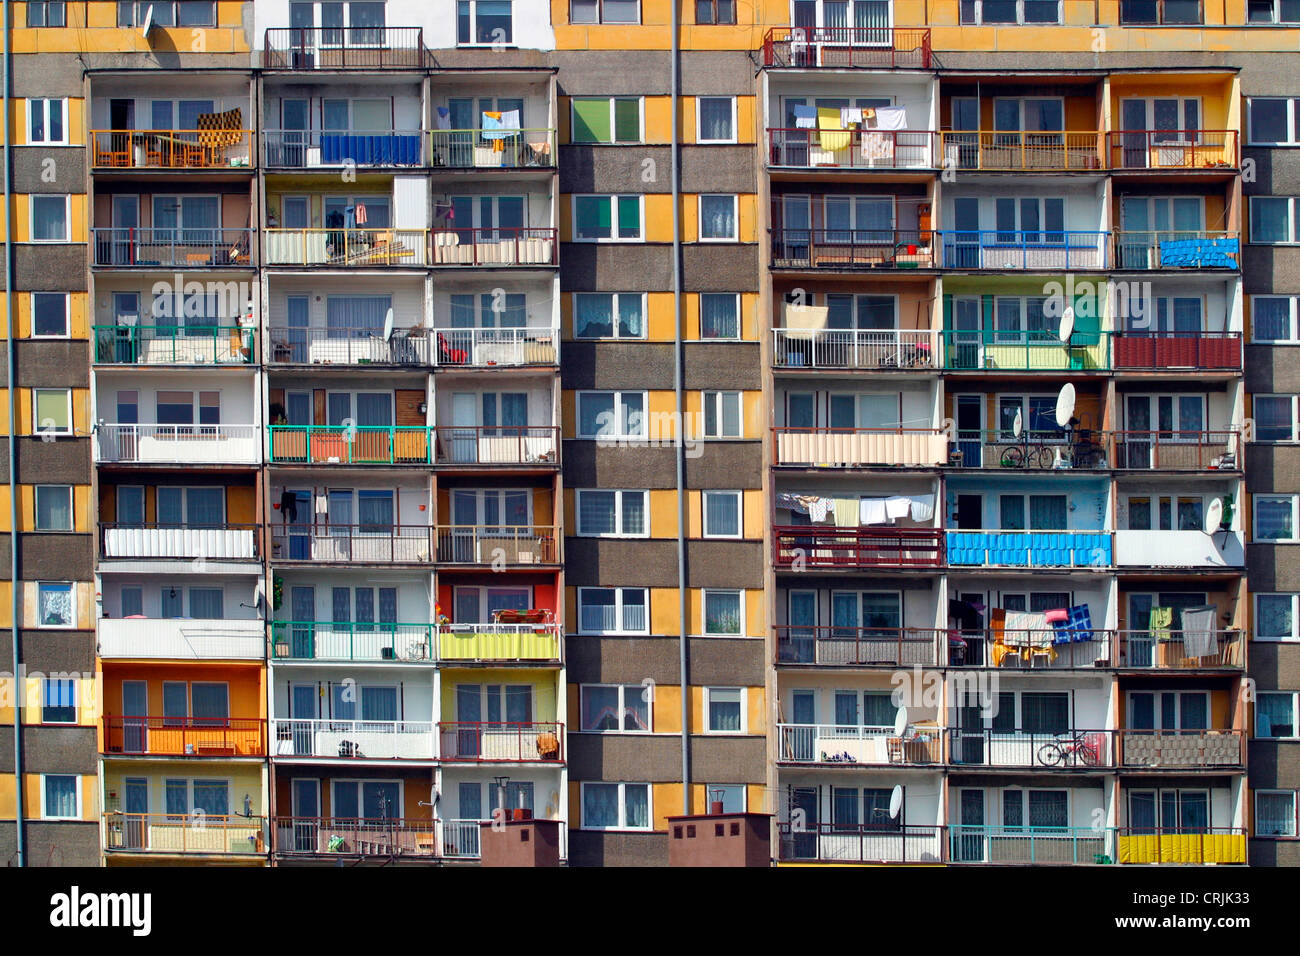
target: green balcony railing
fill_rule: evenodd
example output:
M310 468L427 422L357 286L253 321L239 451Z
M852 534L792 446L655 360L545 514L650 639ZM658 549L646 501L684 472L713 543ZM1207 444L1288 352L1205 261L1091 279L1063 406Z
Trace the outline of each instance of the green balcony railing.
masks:
M1020 827L955 825L948 828L949 844L948 862L960 863L1023 864L1098 864L1113 863L1117 858L1114 828L1024 826Z
M432 624L299 621L272 621L272 659L280 660L428 662L434 658L434 628Z
M255 360L254 330L234 326L194 325L183 326L94 325L95 363L102 364L167 366L176 365L248 364Z
M371 464L432 464L431 429L425 426L368 426L346 425L334 426L274 425L270 428L270 460L275 463L366 465Z
M1054 331L1008 332L945 330L943 334L943 367L948 370L1076 371L1093 371L1110 369L1109 332L1076 332L1067 343L1062 343Z

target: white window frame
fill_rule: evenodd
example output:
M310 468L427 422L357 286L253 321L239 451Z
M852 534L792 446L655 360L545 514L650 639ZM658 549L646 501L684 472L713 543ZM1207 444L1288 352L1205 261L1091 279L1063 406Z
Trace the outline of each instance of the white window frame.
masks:
M647 339L648 323L648 293L642 292L574 292L573 297L573 320L574 338L578 340L591 341L625 340L630 341L643 341ZM579 320L578 303L581 298L590 295L607 295L612 297L612 324L610 336L594 336L578 334ZM618 334L619 323L617 318L620 302L627 297L640 299L642 335L632 336Z
M1257 592L1253 594L1254 600L1254 613L1251 640L1272 643L1287 643L1300 642L1300 593L1294 592ZM1291 616L1292 626L1290 635L1282 636L1260 635L1258 625L1261 615L1259 609L1260 598L1287 598L1291 604Z
M591 489L575 489L574 514L577 537L642 539L650 537L649 531L650 519L648 489L617 489L593 488ZM591 493L614 494L614 523L616 530L612 532L597 532L585 530L582 524L582 497ZM628 495L642 495L642 502L645 530L638 533L630 533L623 530L623 497Z
M1278 691L1257 691L1255 720L1252 730L1253 739L1262 740L1289 741L1300 740L1300 692L1282 690ZM1290 697L1292 704L1292 733L1284 736L1263 735L1259 734L1258 715L1258 698L1266 694L1273 696Z
M648 685L605 683L584 683L579 686L580 693L579 702L579 732L584 733L608 735L632 735L643 736L653 733L653 693L650 700L644 699ZM628 730L621 727L613 730L601 730L588 728L582 725L585 694L590 689L613 689L617 691L618 701L619 723L622 724L628 692L636 692L647 705L646 710L648 727L644 730Z
M648 782L632 781L628 782L618 781L594 781L580 783L580 810L582 814L582 830L648 832L654 829L654 809L653 786ZM585 812L585 794L587 786L618 786L618 823L613 826L594 826L587 820ZM647 827L631 827L626 825L626 788L630 786L645 787L647 796Z
M1118 16L1118 25L1122 27L1146 27L1171 26L1175 27L1184 26L1205 26L1205 0L1200 0L1198 7L1199 18L1194 21L1164 21L1164 7L1166 0L1158 0L1156 19L1152 21L1140 20L1125 20L1121 11Z
M1300 105L1300 97L1260 96L1258 97L1247 97L1247 113L1245 129L1246 144L1275 147L1300 146L1300 124L1297 120L1296 112ZM1286 120L1287 132L1285 138L1280 140L1255 140L1253 134L1253 111L1256 101L1275 100L1286 104Z
M43 291L34 291L29 293L29 303L30 325L31 329L30 338L34 339L57 340L66 340L70 338L70 294L65 292ZM41 333L36 332L36 304L38 296L62 296L64 321L63 332L55 334Z
M597 7L595 20L573 20L573 0L569 0L568 23L572 25L586 26L605 25L627 26L638 25L642 24L642 9L640 0L636 0L636 20L606 20L604 16L604 8L605 0L594 0Z
M1251 296L1251 343L1273 345L1300 344L1300 333L1297 320L1300 315L1300 296L1294 295L1256 294ZM1255 319L1255 309L1260 300L1284 300L1288 302L1288 315L1289 325L1287 337L1275 339L1260 338L1257 333L1258 324Z
M132 3L118 3L117 26L141 27L142 23L141 8L154 5L143 0ZM184 29L213 29L219 24L215 3L208 4L211 8L211 23L191 25L177 25L179 10L177 0L164 1L158 5L172 6L172 23L166 28ZM124 24L121 11L124 6L130 6L130 24ZM315 3L315 9L319 14L319 3Z
M1252 543L1279 544L1300 543L1300 526L1297 522L1300 517L1297 513L1300 496L1293 494L1257 494L1252 496L1251 535ZM1261 538L1258 528L1258 506L1261 501L1281 499L1289 501L1291 512L1292 538Z
M745 435L745 392L740 390L706 390L701 393L701 437L711 439L743 439ZM734 435L724 434L724 410L723 403L727 395L736 395L738 404L738 433ZM707 420L706 407L711 402L715 404L715 420L718 427L718 434L710 434L706 424Z
M1210 694L1209 690L1162 690L1158 688L1127 691L1125 701L1126 725L1131 719L1134 711L1133 700L1135 694L1151 694L1153 698L1153 716L1154 730L1161 731L1181 730L1185 729L1198 730L1198 728L1182 728L1181 723L1181 699L1186 696L1198 696L1204 698L1207 723L1213 724ZM1161 696L1167 693L1175 694L1178 704L1175 708L1175 727L1163 727ZM1022 693L1026 691L1017 691L1016 695L1018 708ZM1124 730L1134 730L1130 725ZM1018 720L1016 726L1021 726Z
M83 805L81 783L81 775L74 773L41 773L40 778L40 820L73 820L78 821L82 819L83 811ZM47 792L46 783L48 777L71 778L75 781L76 809L74 816L53 816L47 815Z
M1173 531L1182 530L1177 527L1179 505L1192 501L1199 503L1204 514L1207 496L1200 494L1165 494L1157 491L1125 493L1123 497L1124 513L1124 530L1135 530L1151 532ZM1157 527L1143 529L1131 527L1132 508L1135 501L1146 501L1151 511L1152 521ZM1163 501L1168 501L1171 527L1167 529L1158 527L1160 520L1160 508Z
M708 539L741 539L745 537L744 516L744 494L742 490L718 490L710 489L701 491L701 529L702 537ZM711 496L720 496L723 495L733 497L736 502L736 533L721 533L711 532L709 528L709 518L708 501Z
M644 417L648 415L648 391L626 390L581 390L576 393L575 404L576 425L579 439L596 440L627 439L643 439L647 437L647 423ZM618 427L625 417L623 413L623 399L624 395L640 395L642 399L642 419L640 431L618 431L589 434L581 432L582 424L581 404L586 396L612 396L615 423Z
M606 244L625 243L646 243L645 195L625 193L583 193L571 195L571 204L573 236L572 241L576 243L602 243ZM608 201L611 206L611 237L583 238L579 237L579 226L577 212L578 201L585 198L596 198ZM618 200L625 197L632 197L638 200L639 218L639 234L634 237L624 237L617 235L618 231L617 215L618 209Z
M1256 393L1251 396L1253 411L1255 403L1262 399L1282 399L1290 402L1291 435L1289 438L1272 440L1259 437L1258 432L1258 415L1255 416L1257 427L1255 441L1262 444L1293 444L1300 440L1300 395L1283 393Z
M742 686L706 686L704 690L703 705L703 719L704 727L703 732L708 735L733 736L748 734L747 706L747 688ZM737 693L740 715L740 727L736 730L724 730L714 729L711 725L711 704L713 697L716 692Z
M738 116L737 99L734 95L730 96L720 95L696 95L696 144L736 144L738 140ZM702 128L702 100L728 100L730 104L730 121L731 137L722 139L711 139L703 137Z
M1252 838L1285 840L1295 838L1300 832L1300 816L1297 812L1297 807L1300 802L1300 791L1295 790L1268 788L1270 789L1256 789L1254 793L1255 797L1253 821L1255 825L1251 834ZM1264 833L1260 832L1258 825L1260 819L1259 804L1259 799L1261 795L1276 796L1289 796L1291 804L1291 832L1282 834Z
M63 533L75 531L76 523L74 490L72 485L50 484L35 484L33 494L33 528L40 532ZM53 491L61 491L66 492L69 518L69 528L39 528L40 504L43 489L46 493Z
M1300 224L1297 220L1297 215L1300 211L1300 197L1294 196L1250 196L1249 221L1250 228L1248 242L1253 245L1282 246L1300 245ZM1255 238L1255 230L1258 220L1255 214L1255 207L1258 200L1284 200L1288 205L1288 231L1290 238L1276 241L1268 240L1260 240Z
M741 801L741 808L739 812L747 812L749 807L748 794L748 785L741 783L710 783L705 785L706 804L711 807L713 800L713 792L720 789L729 790L739 790Z
M569 106L570 126L570 140L572 144L585 146L602 145L637 145L645 142L645 98L641 96L625 95L603 96L590 96L578 95L570 98ZM579 101L606 101L608 105L611 136L610 141L592 140L580 140L573 137L572 132L576 127L577 112L575 104ZM621 140L616 138L616 108L615 103L619 100L635 100L638 107L638 123L637 138L632 140Z
M743 341L744 337L743 333L744 315L741 293L711 292L696 293L699 328L699 337L697 341L709 343L716 342L734 342ZM705 296L730 297L734 301L736 321L736 334L732 336L705 336L704 331L703 302Z
M65 726L73 726L78 724L81 712L80 701L80 688L78 679L71 677L53 677L47 676L42 679L41 690L41 718L40 723L44 725ZM63 682L71 682L73 686L73 708L74 714L71 720L50 720L45 715L46 697L49 684L54 681Z
M1024 13L1024 6L1025 0L1016 0L1016 19L1012 21L990 21L988 25L997 26L1011 26L1015 25L1044 26L1058 25L1062 24L1061 1L1057 0L1057 15L1055 20L1046 20L1026 21ZM975 18L971 21L961 20L959 13L959 24L965 26L984 25L983 14L983 0L975 0Z
M706 637L737 638L746 636L746 590L738 588L706 588L701 590L701 622L700 634ZM709 632L708 627L708 598L713 594L738 595L739 624L737 632Z
M576 588L575 600L578 614L578 633L585 635L611 636L632 635L643 635L651 633L651 589L647 587L618 587L580 586ZM612 630L587 630L583 624L583 597L585 592L603 592L612 590L615 600L614 605L618 627ZM622 627L624 620L624 591L636 590L645 592L645 628L640 630L627 630Z
M29 242L33 244L65 244L71 241L71 232L72 228L70 202L71 198L69 194L32 193L29 199ZM45 200L62 198L64 205L64 234L62 238L48 239L39 239L35 238L36 226L36 208L38 199Z
M1280 25L1293 24L1300 21L1294 20L1286 20L1280 19L1281 15L1281 7L1278 0L1271 0L1272 15L1270 20L1254 20L1250 19L1250 4L1248 0L1246 7L1246 26L1259 25L1267 26L1272 25Z
M32 399L32 435L41 435L68 436L74 434L75 430L73 418L73 404L72 389L35 387L31 389ZM38 394L44 392L64 392L66 400L67 420L68 424L66 429L57 429L43 430L38 417Z
M697 196L697 241L701 243L739 243L739 207L737 194L719 193L702 193ZM704 219L703 204L705 199L730 199L732 207L732 220L735 230L734 235L722 237L705 237L704 232Z
M27 145L57 146L69 144L68 120L69 116L68 101L67 97L30 97L26 100L27 116L27 121L25 141ZM44 114L44 125L47 138L39 140L31 139L31 125L32 113L35 108L35 104L40 104ZM48 138L50 126L50 109L55 103L62 112L61 126L62 130L62 137L58 139Z

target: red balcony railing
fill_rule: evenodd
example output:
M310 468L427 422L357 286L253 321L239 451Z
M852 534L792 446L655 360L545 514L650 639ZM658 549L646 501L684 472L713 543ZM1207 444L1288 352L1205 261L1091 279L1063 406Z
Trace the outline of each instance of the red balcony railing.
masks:
M437 854L436 821L399 818L356 819L352 818L287 817L274 817L275 848L276 854L328 854L332 856L349 855L366 857L433 856Z
M929 69L931 60L930 29L874 27L778 27L768 30L763 45L763 65L769 67L815 68L844 68L852 67Z
M1237 332L1206 332L1172 333L1124 332L1113 336L1113 368L1118 369L1160 370L1173 369L1217 369L1238 370L1242 368L1241 334Z
M851 229L771 229L771 264L773 268L827 271L913 270L934 268L937 262L932 244L937 233L925 230Z
M265 721L259 718L205 718L150 716L105 716L103 720L105 754L121 755L185 756L202 757L249 757L265 755Z
M1240 630L1221 630L1216 632L1206 654L1199 653L1203 648L1195 646L1189 647L1183 631L1126 630L1117 632L1114 645L1117 653L1113 659L1113 666L1126 669L1161 670L1241 670L1244 666L1244 632Z
M507 466L555 466L558 462L558 448L559 430L557 426L538 425L534 426L437 426L430 429L434 436L435 460L438 465Z
M1240 165L1237 132L1232 130L1132 130L1109 132L1107 136L1110 168L1117 170L1183 170L1234 169Z
M774 627L777 643L777 663L831 666L935 666L941 661L940 650L948 632L943 629L911 628L862 628L856 627L779 625Z
M563 725L555 722L445 722L438 725L441 744L441 759L448 760L483 762L561 761L563 757Z
M840 568L848 569L887 566L914 567L936 567L942 564L944 555L943 533L940 529L891 530L864 528L823 529L805 526L774 526L774 562L779 567Z

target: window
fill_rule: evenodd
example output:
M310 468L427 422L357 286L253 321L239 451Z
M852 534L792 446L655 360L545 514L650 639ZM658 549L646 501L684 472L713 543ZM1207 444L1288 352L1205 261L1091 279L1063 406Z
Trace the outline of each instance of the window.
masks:
M1277 790L1255 790L1255 819L1254 836L1259 837L1294 837L1298 835L1297 822L1297 791Z
M741 813L746 811L747 805L747 787L743 784L707 784L705 788L709 805L721 801L723 813Z
M1250 200L1250 242L1257 244L1293 244L1300 241L1300 233L1297 229L1297 223L1295 205L1296 197L1274 197L1252 196Z
M641 143L643 122L642 101L639 97L574 97L571 102L572 127L571 138L572 143Z
M1052 197L997 197L994 202L995 226L998 231L996 241L1003 244L1032 243L1061 243L1065 241L1065 207L1063 199Z
M740 295L731 293L699 293L700 335L702 339L740 339Z
M583 783L581 787L582 793L582 829L651 829L650 785L646 783Z
M573 200L574 228L574 242L644 242L643 221L643 197L635 195L574 195Z
M1014 494L999 495L1000 522L999 529L1006 530L1058 531L1067 529L1068 517L1068 499L1066 495Z
M1258 640L1281 641L1291 641L1300 640L1300 631L1296 628L1300 617L1297 612L1297 602L1300 598L1300 594L1292 593L1257 593L1255 597L1255 610L1253 639Z
M1285 98L1253 97L1247 99L1248 117L1248 145L1300 145L1300 99Z
M716 392L708 391L702 393L704 424L703 437L714 438L741 438L743 429L742 418L741 392L736 391Z
M648 733L651 729L651 719L649 695L645 686L633 684L629 685L582 685L581 690L581 730L589 732Z
M1256 424L1256 442L1289 442L1297 440L1297 395L1254 395L1253 400L1253 407Z
M646 392L579 392L577 396L578 438L618 438L641 437L646 434L645 410L646 406Z
M1120 25L1165 24L1198 24L1202 22L1200 0L1120 0Z
M647 537L648 491L584 490L576 490L577 535L584 537Z
M733 242L738 240L737 210L738 206L738 197L734 195L700 195L699 200L699 237L701 242Z
M35 490L35 525L37 531L73 531L73 491L70 485L36 485Z
M165 812L170 820L180 820L188 817L197 821L205 817L224 818L229 815L229 784L226 780L204 779L185 779L169 778L164 780ZM341 805L337 802L333 805L337 808ZM338 801L337 788L335 794Z
M1259 692L1256 701L1256 718L1255 737L1260 738L1293 738L1300 737L1300 732L1297 728L1297 699L1299 695L1290 692L1284 693Z
M42 292L32 292L31 297L32 327L32 338L66 338L69 334L69 297L67 293Z
M574 308L575 336L579 338L621 338L644 339L646 335L646 297L644 293L623 292L619 293L574 293Z
M1251 297L1252 321L1252 340L1256 342L1283 343L1295 343L1300 342L1297 319L1299 310L1300 296L1274 296L1256 295Z
M702 496L703 524L703 535L707 538L738 538L742 536L742 491L703 491Z
M711 636L739 636L743 634L743 607L742 592L738 590L704 590L703 595L704 633Z
M647 588L597 588L579 587L578 594L579 628L583 634L649 634L649 622L647 602Z
M42 723L76 723L77 717L76 695L78 682L74 679L45 678L43 684Z
M1144 496L1127 497L1127 530L1203 530L1204 498L1198 495L1188 496Z
M1205 730L1209 728L1209 693L1204 691L1169 692L1130 692L1125 730Z
M46 2L46 0L28 0L26 7L26 26L30 28L53 27L66 27L66 4L61 0L57 2Z
M160 26L176 27L216 26L215 4L209 0L138 0L134 2L118 2L118 27L143 27L148 10L152 8L152 24ZM342 4L333 4L341 9Z
M1300 0L1247 0L1247 23L1293 23L1300 22Z
M639 23L639 0L570 0L570 23L575 24L634 24Z
M1005 24L1060 23L1059 0L961 0L960 11L962 24Z
M27 100L28 120L28 144L60 145L66 144L67 116L67 99L33 98Z
M43 820L79 819L81 815L81 797L78 776L69 774L42 774L41 780Z
M702 25L734 25L736 21L736 5L735 0L696 0L695 7L695 23Z
M700 96L697 100L697 143L735 143L737 140L736 97L722 97Z
M745 692L743 688L723 688L705 687L706 733L743 733L745 729L745 716L744 712Z
M457 0L457 43L462 45L513 44L512 0Z
M37 582L37 596L38 628L71 628L75 626L73 599L73 584L66 582Z
M34 434L71 434L71 410L72 394L70 389L38 389L33 389L33 412L34 416L33 429Z
M70 198L66 195L32 195L30 199L31 203L31 227L30 234L32 242L53 242L64 243L69 241L69 208Z
M1254 524L1253 539L1257 541L1290 542L1300 540L1297 534L1296 507L1296 496L1288 495L1256 495L1252 498L1254 509Z

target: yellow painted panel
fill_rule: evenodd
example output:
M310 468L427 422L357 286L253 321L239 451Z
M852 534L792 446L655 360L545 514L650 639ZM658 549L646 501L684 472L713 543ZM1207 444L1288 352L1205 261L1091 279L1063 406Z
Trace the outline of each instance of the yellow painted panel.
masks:
M89 485L82 485L73 487L73 531L87 533L93 530L90 504L91 498ZM36 531L35 502L35 485L24 484L19 486L19 518L21 531ZM8 523L8 486L0 486L0 527Z
M767 629L766 618L766 603L765 592L760 589L747 590L744 596L746 609L745 632L749 637L764 637Z
M19 435L36 435L35 424L33 417L33 401L32 390L27 388L18 388L15 404L15 415ZM88 435L90 430L90 398L88 389L72 389L72 424L75 434L82 436ZM7 433L7 418L0 427L0 434ZM7 395L0 389L0 400L7 400ZM56 440L68 440L67 435Z
M671 142L671 122L672 114L671 97L656 96L654 97L645 97L643 101L644 128L643 135L647 144L667 144Z
M12 627L11 606L12 582L5 580L0 582L0 628L8 629Z
M652 538L676 538L678 519L677 496L676 491L672 489L653 489L649 491L650 534Z
M75 243L83 243L87 241L87 196L71 191L82 187L70 183L69 220L69 241ZM11 207L13 215L14 242L31 242L31 209L30 194L13 194Z
M647 242L672 242L672 198L670 193L661 194L648 194L645 198L645 221L644 230ZM667 176L666 170L660 174Z
M0 820L13 820L16 816L16 796L15 777L11 772L7 774L0 774Z
M650 626L651 634L673 636L679 634L679 619L680 613L679 592L677 588L652 588L649 595L651 620Z
M654 819L654 829L660 831L666 831L668 827L667 817L680 815L683 807L683 787L681 783L657 783L651 785L651 795L652 812Z
M1118 839L1119 863L1246 863L1246 842L1244 834L1145 834L1141 835L1121 835Z
M484 633L480 634L460 633L446 633L438 635L439 657L446 660L558 660L558 637L552 630L539 633Z
M740 321L739 326L741 339L747 341L757 341L760 337L757 319L759 293L740 293ZM687 294L684 298L683 332L685 340L700 340L700 294Z
M658 685L654 687L652 719L652 729L654 733L673 734L681 734L681 686L675 685Z

